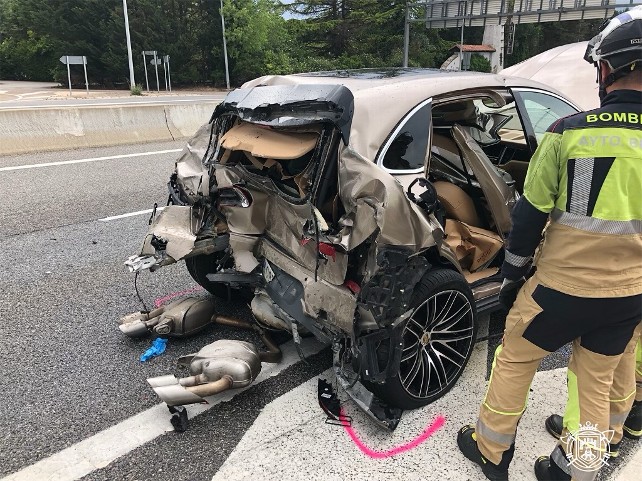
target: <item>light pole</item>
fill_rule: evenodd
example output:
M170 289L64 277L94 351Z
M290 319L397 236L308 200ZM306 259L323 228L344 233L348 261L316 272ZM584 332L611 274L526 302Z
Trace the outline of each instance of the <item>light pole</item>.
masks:
M225 29L225 24L223 10L223 0L220 0L220 12L222 27L223 43L225 70L226 81L227 89L230 90L229 69L228 64L228 60L226 44Z
M123 4L125 25L127 46L129 67L130 79L130 87L134 87L135 83L132 52L130 36L128 16L127 0L123 0Z

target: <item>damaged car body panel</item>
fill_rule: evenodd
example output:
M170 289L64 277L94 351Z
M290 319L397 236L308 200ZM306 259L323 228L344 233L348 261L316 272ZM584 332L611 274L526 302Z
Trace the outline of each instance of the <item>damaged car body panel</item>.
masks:
M446 394L461 374L473 349L478 312L496 309L504 238L510 228L510 211L519 195L509 169L518 176L531 155L530 132L511 80L501 76L400 69L389 74L337 72L259 78L228 94L216 109L209 123L199 130L180 155L169 183L169 205L154 218L140 253L127 261L131 270L156 269L183 258L192 277L215 296L229 299L238 295L249 302L256 328L288 330L298 343L299 330L333 346L335 372L348 393L381 425L394 430L401 410L422 406ZM153 329L156 321L137 314L121 320L121 331L138 335ZM193 381L161 380L154 384L185 395L181 399L197 399L182 388ZM162 327L174 336L186 331L185 325L203 326L189 319L172 331L169 320ZM522 86L533 90L541 86L526 82ZM207 381L232 386L210 376ZM217 322L215 314L203 322Z

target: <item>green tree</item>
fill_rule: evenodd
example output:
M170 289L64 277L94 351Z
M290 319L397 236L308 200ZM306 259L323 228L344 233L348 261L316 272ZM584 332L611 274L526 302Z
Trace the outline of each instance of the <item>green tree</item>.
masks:
M254 77L268 73L276 74L292 72L292 63L287 51L292 47L286 26L286 20L282 17L280 3L272 0L225 0L223 11L226 21L226 35L228 52L231 62L230 68L232 81L236 84L241 83Z
M489 60L483 56L479 54L472 54L470 61L470 71L485 72L487 73L491 71L491 65Z

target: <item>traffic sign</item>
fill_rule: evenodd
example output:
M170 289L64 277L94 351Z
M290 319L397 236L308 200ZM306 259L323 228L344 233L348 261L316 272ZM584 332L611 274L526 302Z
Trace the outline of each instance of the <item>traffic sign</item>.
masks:
M151 59L150 62L151 65L160 65L162 63L161 59L157 58L153 59Z
M74 64L78 64L83 65L84 72L85 78L85 83L88 94L89 90L89 87L87 75L87 71L86 64L87 66L87 61L85 56L66 56L62 55L59 59L61 63L67 65L68 80L70 96L72 95L71 80L70 65Z
M83 56L66 56L62 55L59 59L61 63L69 65L70 64L77 64L82 65L86 63L86 58Z
M143 54L146 55L155 55L156 53L156 51L143 51Z

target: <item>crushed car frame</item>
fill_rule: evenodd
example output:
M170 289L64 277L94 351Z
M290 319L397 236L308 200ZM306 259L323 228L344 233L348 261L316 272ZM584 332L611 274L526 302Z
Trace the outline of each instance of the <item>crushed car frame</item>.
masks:
M194 280L217 297L249 299L257 330L280 329L292 332L296 343L302 330L333 346L337 378L359 406L386 428L395 429L402 410L420 407L444 395L455 384L470 357L476 336L478 315L498 308L499 270L504 254L504 240L511 227L510 212L522 189L529 160L546 128L555 120L579 110L562 95L536 82L497 75L418 69L329 72L259 78L230 93L182 152L169 183L169 206L156 216L139 253L126 261L132 271L155 269L184 259ZM247 343L217 341L187 360L193 376L180 380L168 375L148 381L170 407L197 401L223 389L247 385L255 378L266 355ZM150 313L139 313L122 319L120 329L128 335L187 335L218 319L211 301L193 300Z

